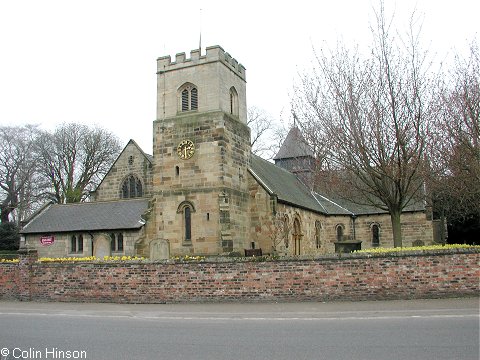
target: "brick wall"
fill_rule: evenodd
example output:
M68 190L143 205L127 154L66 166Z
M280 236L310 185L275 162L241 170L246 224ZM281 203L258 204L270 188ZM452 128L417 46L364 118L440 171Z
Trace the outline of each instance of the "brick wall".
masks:
M332 256L306 260L290 260L259 262L251 261L225 261L194 263L100 263L66 264L39 263L23 259L18 265L0 264L0 299L15 299L43 301L61 301L143 303L274 301L372 300L450 297L479 295L480 252L462 250L443 253L427 252L410 256L401 255L372 257L349 254L342 257Z

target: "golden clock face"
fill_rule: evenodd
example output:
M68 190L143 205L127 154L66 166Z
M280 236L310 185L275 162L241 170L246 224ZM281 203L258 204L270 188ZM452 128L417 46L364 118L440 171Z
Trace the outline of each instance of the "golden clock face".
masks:
M189 159L194 155L195 151L195 147L194 143L190 140L184 140L179 143L179 144L177 148L177 152L178 156L182 159Z

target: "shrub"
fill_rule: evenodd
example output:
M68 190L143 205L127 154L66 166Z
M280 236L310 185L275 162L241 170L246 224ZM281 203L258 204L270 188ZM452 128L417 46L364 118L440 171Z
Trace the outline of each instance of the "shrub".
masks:
M20 238L18 232L18 227L12 222L6 222L4 223L0 223L0 251L5 250L18 250L19 246L19 240Z

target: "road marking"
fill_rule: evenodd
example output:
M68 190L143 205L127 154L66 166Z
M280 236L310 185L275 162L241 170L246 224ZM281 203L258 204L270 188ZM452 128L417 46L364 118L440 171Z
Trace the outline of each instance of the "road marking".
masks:
M415 319L458 318L480 318L480 314L437 314L415 315L370 316L345 316L341 317L337 316L327 317L268 317L234 316L183 316L161 315L156 316L137 314L116 314L112 315L104 314L83 314L61 313L11 312L0 312L0 316L33 316L56 317L94 318L126 319L143 320L156 320L201 321L340 321L363 320L382 320L405 319Z

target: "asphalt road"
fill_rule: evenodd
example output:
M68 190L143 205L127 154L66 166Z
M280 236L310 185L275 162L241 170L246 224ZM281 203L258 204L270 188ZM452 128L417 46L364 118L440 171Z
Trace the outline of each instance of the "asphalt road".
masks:
M366 302L262 304L209 304L143 305L45 303L0 302L0 359L134 359L295 359L369 359L393 360L432 359L479 359L479 298L461 299Z

